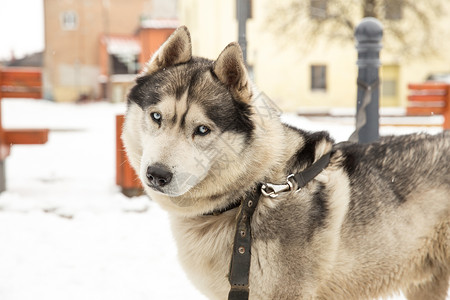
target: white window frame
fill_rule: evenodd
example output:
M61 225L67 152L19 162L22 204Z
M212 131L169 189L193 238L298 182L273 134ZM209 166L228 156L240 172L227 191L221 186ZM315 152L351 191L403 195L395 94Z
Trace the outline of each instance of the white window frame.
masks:
M66 31L70 31L77 30L78 26L79 20L77 12L73 11L65 11L60 14L60 18L61 28Z

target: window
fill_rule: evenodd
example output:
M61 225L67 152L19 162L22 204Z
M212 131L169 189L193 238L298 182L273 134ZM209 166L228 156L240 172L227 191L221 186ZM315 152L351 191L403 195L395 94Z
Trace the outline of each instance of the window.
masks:
M112 74L136 74L139 70L139 68L138 55L134 55L131 54L127 55L110 55L110 60L112 64Z
M313 19L325 19L327 16L327 0L310 0L310 17Z
M326 91L327 87L326 76L326 66L324 65L312 65L311 68L311 90L314 91Z
M397 81L392 79L390 80L384 80L382 83L382 96L385 97L397 97Z
M388 20L398 20L402 19L403 0L385 0L384 2L385 14L385 18Z
M383 64L380 69L381 86L380 93L380 106L400 106L399 88L400 72L400 66L396 64Z
M78 17L76 12L72 11L67 11L62 13L60 18L61 22L61 26L63 30L76 30L78 26Z

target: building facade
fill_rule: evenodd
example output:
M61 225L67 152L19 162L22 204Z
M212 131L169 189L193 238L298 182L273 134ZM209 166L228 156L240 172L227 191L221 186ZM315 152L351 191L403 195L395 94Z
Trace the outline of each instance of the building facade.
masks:
M71 102L83 99L90 99L109 98L123 93L115 91L109 84L115 80L120 82L124 80L131 81L125 76L110 77L116 75L136 74L145 58L142 53L143 48L150 48L148 44L142 45L139 33L145 20L171 19L176 18L176 0L48 0L44 0L45 43L44 60L44 98L62 102ZM173 22L169 25L174 28Z
M308 44L308 39L302 40L302 29L298 30L299 38L295 38L292 43L282 43L271 33L270 26L267 22L268 17L284 18L284 15L274 16L274 6L282 2L266 0L252 0L251 5L251 17L247 22L247 38L248 42L247 53L248 63L256 85L277 103L284 111L292 111L338 107L356 107L357 54L354 42L340 43L329 43L327 37L318 37L317 42L307 51L299 51L298 43ZM179 0L179 22L187 25L191 32L194 54L208 57L214 59L230 41L237 41L236 0L211 1L207 0ZM382 107L404 107L406 103L408 83L424 81L429 74L436 73L450 72L450 39L442 39L441 46L435 56L407 58L398 53L389 52L388 47L381 50L381 60L380 75L382 80L380 88L380 103ZM450 18L443 17L433 27L450 28ZM362 11L356 8L349 7L357 20L362 18ZM310 5L324 5L326 1L310 0ZM450 3L442 1L443 7L450 12ZM397 22L402 22L401 15L394 14L393 17L398 17ZM396 13L393 9L385 13Z

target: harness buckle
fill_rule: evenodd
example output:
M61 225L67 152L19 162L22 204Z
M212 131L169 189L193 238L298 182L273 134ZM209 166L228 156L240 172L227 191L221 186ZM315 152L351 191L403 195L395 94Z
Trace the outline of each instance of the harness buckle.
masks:
M263 184L261 188L261 192L264 196L274 198L278 197L280 192L292 191L294 188L293 183L289 180L295 176L291 173L286 179L286 183L284 184L275 184L267 183Z

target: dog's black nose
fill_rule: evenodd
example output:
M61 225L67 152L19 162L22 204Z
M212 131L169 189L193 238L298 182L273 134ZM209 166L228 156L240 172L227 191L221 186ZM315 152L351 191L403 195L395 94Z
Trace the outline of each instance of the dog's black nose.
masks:
M171 172L164 167L158 165L154 165L148 167L146 175L150 183L151 183L156 186L162 187L170 183L171 180L173 175Z

